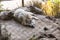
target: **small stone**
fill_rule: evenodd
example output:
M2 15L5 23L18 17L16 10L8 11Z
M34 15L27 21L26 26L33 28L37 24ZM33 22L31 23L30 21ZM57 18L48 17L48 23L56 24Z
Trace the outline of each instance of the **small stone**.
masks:
M52 20L54 22L57 20L53 17L48 16L45 18Z
M54 35L50 34L48 34L48 38L56 38Z
M44 26L44 31L47 31L49 29L45 27Z
M60 29L59 27L58 27L57 28L59 31Z
M56 40L58 40L57 37Z

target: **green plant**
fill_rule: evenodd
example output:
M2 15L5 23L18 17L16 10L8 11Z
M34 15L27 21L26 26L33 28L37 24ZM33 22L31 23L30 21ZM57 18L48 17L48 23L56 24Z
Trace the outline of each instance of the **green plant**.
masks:
M39 8L41 8L41 3L37 1L35 2L36 1L31 1L33 2L33 6L35 6Z
M49 0L44 4L42 5L42 9L45 14L45 15L49 16L53 16L56 17L60 16L60 10L59 12L60 9L59 4L60 4L59 0L53 0L55 1Z
M2 5L3 6L1 3L1 0L0 2L0 12L3 11Z

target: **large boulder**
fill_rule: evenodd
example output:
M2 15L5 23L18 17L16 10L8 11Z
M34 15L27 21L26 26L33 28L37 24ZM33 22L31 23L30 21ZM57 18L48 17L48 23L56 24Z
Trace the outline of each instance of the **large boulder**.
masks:
M40 8L33 6L28 7L30 8L30 12L32 12L36 14L43 14L42 8L41 10Z
M0 13L0 19L4 20L8 20L12 18L13 14L12 12L8 11L3 11L1 12Z
M12 33L8 32L8 30L7 30L5 25L1 25L0 23L0 40L10 40L11 36L11 34Z

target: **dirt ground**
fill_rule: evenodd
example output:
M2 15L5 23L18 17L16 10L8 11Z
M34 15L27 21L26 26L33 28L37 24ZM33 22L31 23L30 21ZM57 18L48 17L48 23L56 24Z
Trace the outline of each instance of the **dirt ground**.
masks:
M60 19L56 19L56 21L54 23L53 21L46 18L44 17L46 16L40 15L35 15L40 19L36 20L36 23L35 28L32 28L24 26L18 23L12 19L12 20L5 21L1 20L0 19L0 23L5 24L8 31L11 32L11 40L29 40L29 38L30 38L34 35L38 36L42 33L40 32L45 33L47 33L45 34L50 33L52 34L58 39L57 40L58 40L60 40L60 29L58 29L56 28L59 27L60 28ZM44 39L39 39L42 40L56 40L52 38L42 38ZM49 29L46 31L44 31L44 27L47 27Z

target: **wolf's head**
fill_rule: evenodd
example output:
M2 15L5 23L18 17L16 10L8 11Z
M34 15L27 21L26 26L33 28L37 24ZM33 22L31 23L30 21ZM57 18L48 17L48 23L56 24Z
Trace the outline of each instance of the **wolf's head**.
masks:
M35 26L36 19L37 21L38 19L38 18L32 15L27 15L27 17L26 22L28 26L34 28Z

